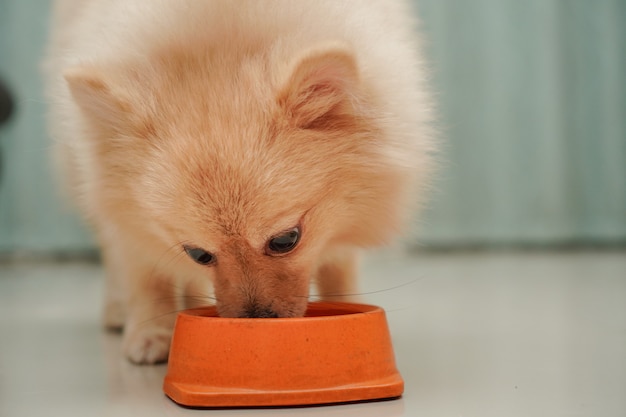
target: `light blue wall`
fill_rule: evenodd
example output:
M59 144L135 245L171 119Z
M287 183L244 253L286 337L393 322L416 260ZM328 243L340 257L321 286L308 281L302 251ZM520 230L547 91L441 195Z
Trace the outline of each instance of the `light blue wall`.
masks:
M445 161L437 197L423 223L421 240L428 243L542 243L626 241L626 2L622 0L420 0L424 29L430 37L435 79L441 104L442 132L447 141L444 153Z
M440 106L440 127L445 143L442 154L442 168L432 204L419 222L412 241L427 245L446 246L464 244L542 244L576 242L626 242L626 1L620 0L417 0L432 64L435 89ZM47 2L31 0L0 0L0 76L13 87L18 101L18 112L10 124L0 128L0 146L4 159L4 171L0 180L0 252L38 250L73 251L91 246L89 238L73 215L65 210L55 194L49 172L43 113L44 107L37 70L47 25Z
M12 88L16 102L16 112L8 125L0 126L0 148L3 169L0 175L0 252L20 250L41 250L70 251L81 250L90 245L88 235L80 226L80 222L66 209L67 205L60 201L53 184L48 153L50 143L45 131L44 113L45 109L42 93L42 85L39 74L39 65L46 36L48 19L48 2L37 0L0 0L0 77Z

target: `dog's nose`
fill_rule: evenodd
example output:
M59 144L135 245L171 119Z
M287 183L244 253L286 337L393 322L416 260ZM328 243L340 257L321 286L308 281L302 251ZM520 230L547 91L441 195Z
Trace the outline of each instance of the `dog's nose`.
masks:
M277 318L278 314L268 307L263 306L256 304L250 304L245 309L243 317L248 318Z

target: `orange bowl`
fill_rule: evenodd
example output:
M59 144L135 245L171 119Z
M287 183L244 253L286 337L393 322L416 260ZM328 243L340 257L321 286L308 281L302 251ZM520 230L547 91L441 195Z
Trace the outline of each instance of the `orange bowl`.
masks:
M197 407L234 407L302 405L358 401L399 397L403 391L404 383L396 368L394 355L384 310L379 307L361 304L316 302L310 303L304 318L219 318L214 307L192 309L179 313L174 331L163 390L172 400L181 405Z

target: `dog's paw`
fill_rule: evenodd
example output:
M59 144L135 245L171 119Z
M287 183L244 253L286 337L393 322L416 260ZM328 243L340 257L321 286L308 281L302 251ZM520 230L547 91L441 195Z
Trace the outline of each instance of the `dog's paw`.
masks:
M166 362L168 358L172 330L156 326L144 326L135 329L127 333L124 338L124 352L127 358L132 362L138 364L152 364Z

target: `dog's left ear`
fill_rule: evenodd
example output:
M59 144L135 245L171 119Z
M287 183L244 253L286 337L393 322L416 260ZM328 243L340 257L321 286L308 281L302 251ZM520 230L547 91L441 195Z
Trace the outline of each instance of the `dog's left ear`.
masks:
M318 128L330 125L339 118L352 114L354 110L354 101L358 95L359 76L356 58L351 50L345 45L338 43L329 43L310 49L300 56L296 57L286 71L287 75L278 95L278 103L295 125L300 128Z
M132 115L132 107L129 99L124 93L122 89L115 89L113 84L98 70L90 67L76 67L64 71L63 76L67 82L71 94L78 106L92 122L99 124L105 129L118 132L127 127Z

